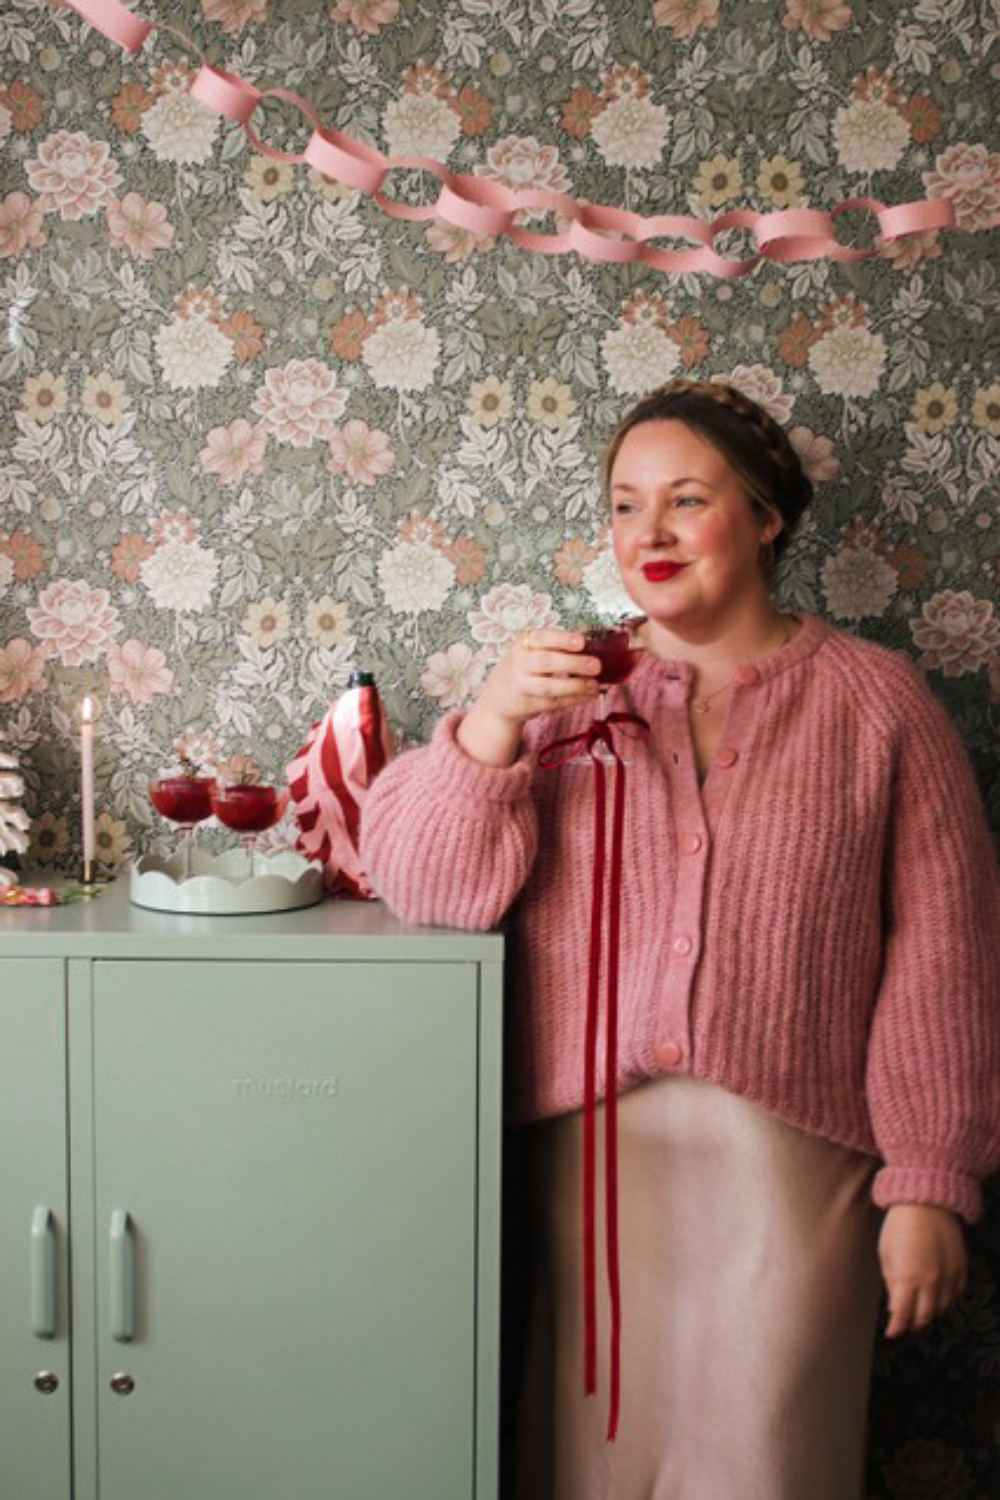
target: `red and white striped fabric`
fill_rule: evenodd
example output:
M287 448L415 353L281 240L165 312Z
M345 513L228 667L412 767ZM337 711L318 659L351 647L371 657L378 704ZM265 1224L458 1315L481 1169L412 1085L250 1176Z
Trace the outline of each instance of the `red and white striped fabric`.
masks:
M335 895L372 900L373 893L365 878L358 854L361 811L365 795L375 776L395 754L394 743L373 681L350 687L312 729L305 744L285 772L300 831L295 847L307 858L321 860L325 866L325 885Z

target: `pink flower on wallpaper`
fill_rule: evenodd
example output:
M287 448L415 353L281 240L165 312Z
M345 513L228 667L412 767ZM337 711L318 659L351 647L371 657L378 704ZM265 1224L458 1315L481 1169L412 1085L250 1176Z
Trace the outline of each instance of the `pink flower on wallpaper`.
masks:
M134 702L141 705L149 704L158 695L169 692L174 682L174 674L166 665L165 655L159 648L146 646L134 637L121 645L108 646L106 658L112 692L128 697Z
M851 20L850 6L841 0L786 0L786 14L783 20L784 27L789 31L802 30L811 40L825 42L830 41L835 33L847 27Z
M157 250L166 249L172 244L175 234L174 226L167 221L167 209L161 202L143 199L137 192L129 192L121 200L110 198L107 205L107 218L111 247L125 250L138 260L151 261Z
M349 23L361 32L374 35L384 26L391 24L397 18L399 11L399 0L336 0L330 11L330 20Z
M394 466L395 455L386 432L371 428L362 420L352 419L341 428L334 430L329 439L329 472L335 475L345 474L353 483L368 486L374 485L377 478L390 472Z
M1000 212L1000 153L990 153L984 144L959 142L949 148L936 159L934 171L923 174L923 181L930 197L947 199L953 204L957 228L968 231L985 228Z
M789 439L801 462L807 477L814 486L834 479L841 469L832 440L804 426L794 426L789 433Z
M227 487L237 485L248 475L262 472L267 440L267 434L262 423L252 424L245 418L238 418L229 424L211 429L206 436L206 443L198 455L201 466L205 472L216 476L220 484Z
M719 18L720 0L656 0L652 12L652 18L655 24L666 28L677 38L689 38L702 27L717 28Z
M58 130L41 142L36 157L25 163L29 184L39 195L39 204L44 213L57 212L63 220L78 220L103 208L118 186L120 176L106 142L93 140L83 132Z
M198 538L200 531L200 522L183 507L176 510L164 510L160 512L152 528L153 543L157 547L171 542L194 543Z
M921 664L942 670L946 678L977 672L1000 647L1000 622L994 617L994 606L990 600L974 598L969 591L942 590L922 605L922 618L909 622L914 643L922 650Z
M117 613L111 605L109 592L100 588L92 588L83 580L56 579L38 595L38 604L27 609L31 630L41 642L44 654L49 657L58 656L64 666L75 666L96 659L109 645L121 628Z
M264 385L257 392L252 405L262 416L264 425L279 441L288 442L297 447L310 447L315 439L328 440L332 435L335 423L346 407L348 394L337 386L334 372L316 359L292 359L283 366L269 369L265 375Z
M30 693L42 692L46 687L45 664L46 658L43 650L20 637L9 640L4 646L0 646L0 703L10 703L18 701Z
M0 202L0 258L9 258L19 255L28 247L37 248L45 243L46 238L43 228L43 212L38 201L30 198L24 192L16 191L5 196Z
M939 230L929 230L908 235L880 245L880 257L890 263L892 269L901 272L910 269L922 260L939 258L942 253Z
M551 145L541 145L534 136L522 137L511 135L498 142L487 151L487 162L476 169L478 175L502 182L513 189L547 189L557 192L565 192L571 183L565 169L559 160L558 148Z
M217 23L223 32L233 35L239 35L247 24L266 19L267 0L202 0L202 12L205 19Z

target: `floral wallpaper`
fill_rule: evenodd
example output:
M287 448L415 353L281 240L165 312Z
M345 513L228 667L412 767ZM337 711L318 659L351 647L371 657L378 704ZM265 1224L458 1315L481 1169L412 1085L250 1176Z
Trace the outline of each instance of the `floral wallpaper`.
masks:
M420 153L516 187L546 186L593 202L709 218L728 208L825 207L864 194L891 204L931 195L952 201L959 230L901 239L862 263L763 264L734 282L540 255L437 222L404 224L312 168L267 158L186 92L199 59L161 31L132 59L68 12L34 0L7 0L0 12L0 426L0 745L22 760L36 862L72 866L79 856L78 705L85 691L97 697L98 853L114 865L172 838L148 805L147 780L184 750L206 766L249 764L277 776L357 665L374 671L401 739L423 739L441 711L468 700L507 641L526 626L616 605L595 461L618 416L638 394L677 373L735 381L787 424L817 486L817 501L780 573L780 600L910 653L951 710L974 760L994 826L1000 827L1000 413L998 236L984 227L1000 213L1000 11L972 0L448 0L151 0L136 9L188 31L211 61L253 83L298 91L331 126L390 153ZM981 1500L1000 1492L1000 1230L995 1213L974 1234L977 1282L952 1319L902 1348L881 1351L872 1432L871 1500ZM270 101L253 120L269 143L294 152L306 139L296 111ZM871 217L858 209L838 220L845 244L871 244ZM428 201L420 174L395 173L386 188L404 202ZM732 230L716 248L746 254L745 235Z

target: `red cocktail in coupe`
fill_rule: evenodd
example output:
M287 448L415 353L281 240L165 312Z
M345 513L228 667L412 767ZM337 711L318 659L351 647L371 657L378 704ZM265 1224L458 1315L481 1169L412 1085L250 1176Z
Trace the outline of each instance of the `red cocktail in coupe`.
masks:
M585 632L585 654L597 657L602 665L597 681L603 687L619 684L627 678L637 662L639 653L630 631L624 627L592 627Z
M182 836L184 879L189 878L191 871L191 854L195 826L212 815L211 797L216 785L214 778L184 772L173 775L166 775L149 782L149 794L152 805L160 815L179 826Z
M216 787L211 800L212 810L220 823L242 836L247 851L250 877L254 873L254 851L258 835L276 824L283 815L287 802L288 791L260 784L249 783Z

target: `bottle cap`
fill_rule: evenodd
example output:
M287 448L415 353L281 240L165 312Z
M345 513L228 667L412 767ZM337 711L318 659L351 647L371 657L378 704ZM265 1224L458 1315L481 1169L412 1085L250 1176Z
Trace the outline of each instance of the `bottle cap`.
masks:
M362 687L375 687L375 678L373 673L369 671L353 670L350 676L348 684L349 688Z

